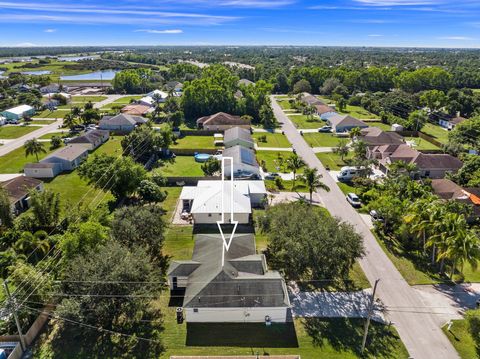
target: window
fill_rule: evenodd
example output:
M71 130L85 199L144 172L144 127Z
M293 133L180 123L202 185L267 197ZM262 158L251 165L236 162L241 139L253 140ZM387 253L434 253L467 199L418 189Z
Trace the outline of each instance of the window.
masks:
M212 214L210 213L209 212L208 217L212 217Z
M198 313L199 312L198 308L194 308L193 311L194 313Z

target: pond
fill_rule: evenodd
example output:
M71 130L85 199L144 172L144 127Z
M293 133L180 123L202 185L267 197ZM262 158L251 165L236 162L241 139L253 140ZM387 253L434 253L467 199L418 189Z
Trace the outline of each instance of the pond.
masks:
M77 62L83 60L87 60L96 59L100 57L99 55L94 55L90 56L72 56L58 57L58 60L61 61L68 61Z
M46 75L51 74L51 71L45 70L40 70L36 71L27 71L21 72L21 74L28 75L33 75L37 76L42 75Z
M115 76L115 74L119 71L117 70L105 70L103 71L98 71L84 74L76 75L62 76L61 75L60 80L71 80L75 81L82 80L112 80Z

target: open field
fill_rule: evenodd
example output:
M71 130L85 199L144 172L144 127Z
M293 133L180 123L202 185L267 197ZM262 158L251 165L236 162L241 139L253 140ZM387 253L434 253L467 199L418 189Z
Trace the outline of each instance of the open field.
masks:
M188 177L205 176L201 168L201 163L195 162L194 156L176 156L173 162L166 162L164 166L160 167L163 174L167 177L172 176L170 177L184 176Z
M67 109L59 109L54 111L47 110L43 110L45 111L36 114L33 118L33 119L38 118L64 118L67 113L71 112Z
M176 149L198 149L200 153L201 149L215 149L214 140L214 136L186 136L181 138L177 139L176 144L172 144L170 148L174 151Z
M435 139L443 144L447 144L448 142L448 131L447 131L438 125L432 124L433 123L428 123L422 128L421 132L422 132L435 138Z
M142 98L144 96L142 95L130 95L118 99L113 102L113 104L128 104L132 102L132 100L138 100Z
M326 152L324 153L318 153L316 154L317 158L321 161L324 166L330 168L330 170L340 170L341 167L346 166L348 164L341 160L340 156L332 152ZM351 153L344 158L347 159L354 155Z
M277 102L281 108L285 110L286 109L291 109L292 107L289 101L290 100L278 100Z
M262 161L264 161L268 172L289 172L284 168L280 168L278 160L279 153L285 162L288 157L292 155L292 152L284 151L258 151L256 154L257 160L260 166L262 165Z
M15 139L23 136L27 134L40 128L39 126L29 126L14 125L10 126L4 126L0 127L0 139Z
M386 124L382 122L378 121L366 121L365 123L369 125L371 127L377 127L384 131L391 131L391 126L390 124Z
M280 133L272 133L266 132L268 133L260 132L256 132L252 135L256 143L259 147L285 148L289 148L291 147L291 143L289 141L286 136ZM266 136L266 142L261 142L257 139L262 136Z
M306 115L298 114L294 114L296 115L288 115L289 119L293 122L298 129L306 129L319 128L325 125L325 122L320 119L317 117L313 117L313 119L308 119Z
M338 113L343 114L347 114L356 118L361 119L374 119L378 118L378 116L374 114L371 113L362 107L360 106L347 105L345 110L343 111L339 111L337 110ZM326 97L319 96L317 97L321 99L322 100L327 104L335 103L336 102Z
M84 103L91 102L93 103L102 101L108 98L106 97L108 96L86 96L81 95L77 96L72 96L72 102L75 103Z
M69 131L66 130L61 132L56 132L48 133L38 138L41 139L50 139L55 136L64 137L69 137Z
M441 149L437 146L431 143L426 140L419 137L405 137L405 140L413 143L413 148L414 148L418 150L438 150Z
M51 120L33 120L29 122L28 123L32 125L47 125L55 122L57 120L53 120L53 119Z
M342 139L348 143L351 140L347 137L338 137L330 133L323 133L318 132L314 133L304 133L303 137L308 144L312 147L335 147L339 144Z
M28 163L36 162L36 158L33 154L27 157L26 158L23 146L19 148L12 151L5 155L0 157L0 173L4 174L9 173L14 173L23 172L23 167ZM38 155L39 161L55 150L49 150L49 143L45 143L44 146L46 153L42 153Z

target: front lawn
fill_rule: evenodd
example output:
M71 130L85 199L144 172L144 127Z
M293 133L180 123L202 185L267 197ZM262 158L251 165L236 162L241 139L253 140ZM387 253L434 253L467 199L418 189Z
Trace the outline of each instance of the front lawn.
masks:
M466 319L460 320L452 320L452 325L449 332L446 324L442 329L455 348L459 355L463 359L469 359L480 358L480 354L476 348L476 344L471 334L469 325ZM479 315L480 315L480 312L477 311Z
M14 125L10 126L6 126L0 127L0 139L15 139L23 136L29 133L41 128L42 127L36 126L27 126L17 125Z
M100 102L107 99L109 97L105 96L83 96L79 95L81 96L72 96L72 102L80 102L84 103L91 102L93 103Z
M347 143L351 141L347 136L346 138L334 136L333 134L329 133L324 133L316 132L314 133L304 133L303 137L308 144L312 147L335 147L339 144L342 139L346 141Z
M332 152L325 152L323 153L318 153L316 154L317 158L321 161L324 166L325 167L329 167L331 171L332 170L336 171L340 170L341 167L347 166L347 163L344 161L342 161L339 155ZM353 153L350 153L344 158L347 159L353 156Z
M33 118L63 118L71 111L67 109L59 109L54 111L47 110L43 110L45 111L36 114Z
M317 117L309 118L305 115L301 114L297 114L293 115L288 115L288 117L294 124L298 129L308 129L319 128L325 125L325 122L320 119Z
M33 120L27 123L30 123L28 124L39 125L46 125L56 122L56 120Z
M256 143L260 147L284 148L289 148L292 146L287 137L280 133L258 132L253 133L253 137ZM259 141L259 137L264 137L262 136L266 136L266 142Z
M130 95L118 99L113 102L113 103L118 104L130 104L132 101L133 100L135 101L140 99L145 96L141 95Z
M286 109L292 109L292 107L289 101L289 100L284 99L286 100L278 100L277 102L280 107L285 110Z
M441 126L430 123L428 123L424 125L425 126L421 129L421 133L422 132L435 138L435 139L443 144L447 144L448 142L448 131L442 128Z
M195 149L200 151L203 149L215 149L214 140L214 136L185 136L176 140L177 143L170 146L171 150L180 149Z
M293 152L283 151L258 151L256 154L258 164L262 167L262 161L265 161L265 166L268 172L282 172L286 173L290 172L284 168L285 166L280 167L279 155L282 157L284 162L293 154Z
M293 181L289 180L282 180L282 188L278 188L274 180L265 180L265 185L267 189L268 190L274 192L291 192L308 193L308 189L302 181L300 179L298 174L297 177L295 184L295 188L293 188Z
M419 137L405 137L406 142L407 141L412 142L413 148L419 150L439 150L440 148L426 140Z
M40 139L50 139L55 136L64 137L69 137L69 131L65 131L61 132L56 132L48 133L38 138Z
M205 176L201 168L201 163L195 162L194 156L177 156L171 161L173 162L166 161L161 168L163 175L167 177L200 177Z
M7 154L0 157L0 173L4 174L9 173L16 173L23 172L24 165L28 163L33 163L37 161L35 155L25 156L25 151L23 146L19 148L12 151ZM38 155L39 161L55 150L49 150L50 143L44 143L44 147L47 152Z
M358 194L357 192L357 188L353 187L351 184L343 182L337 182L337 184L340 189L345 195L349 193L353 193Z

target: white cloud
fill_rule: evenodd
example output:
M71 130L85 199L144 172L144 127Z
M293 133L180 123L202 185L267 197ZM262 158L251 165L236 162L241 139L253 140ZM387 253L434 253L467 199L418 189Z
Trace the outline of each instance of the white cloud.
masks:
M171 29L163 30L145 29L139 29L134 31L135 32L142 32L156 34L178 34L183 33L183 30L179 29Z
M382 37L385 35L377 34L369 34L368 37Z
M53 33L57 31L56 29L45 29L44 32L47 33Z
M473 38L464 36L442 36L444 37L439 37L436 39L449 40L454 40L461 41L474 40Z
M35 47L39 46L39 45L29 42L22 42L24 43L19 43L14 46L16 47Z
M443 1L433 0L354 0L358 3L360 3L364 5L373 6L416 6L427 5L438 4L442 2Z

